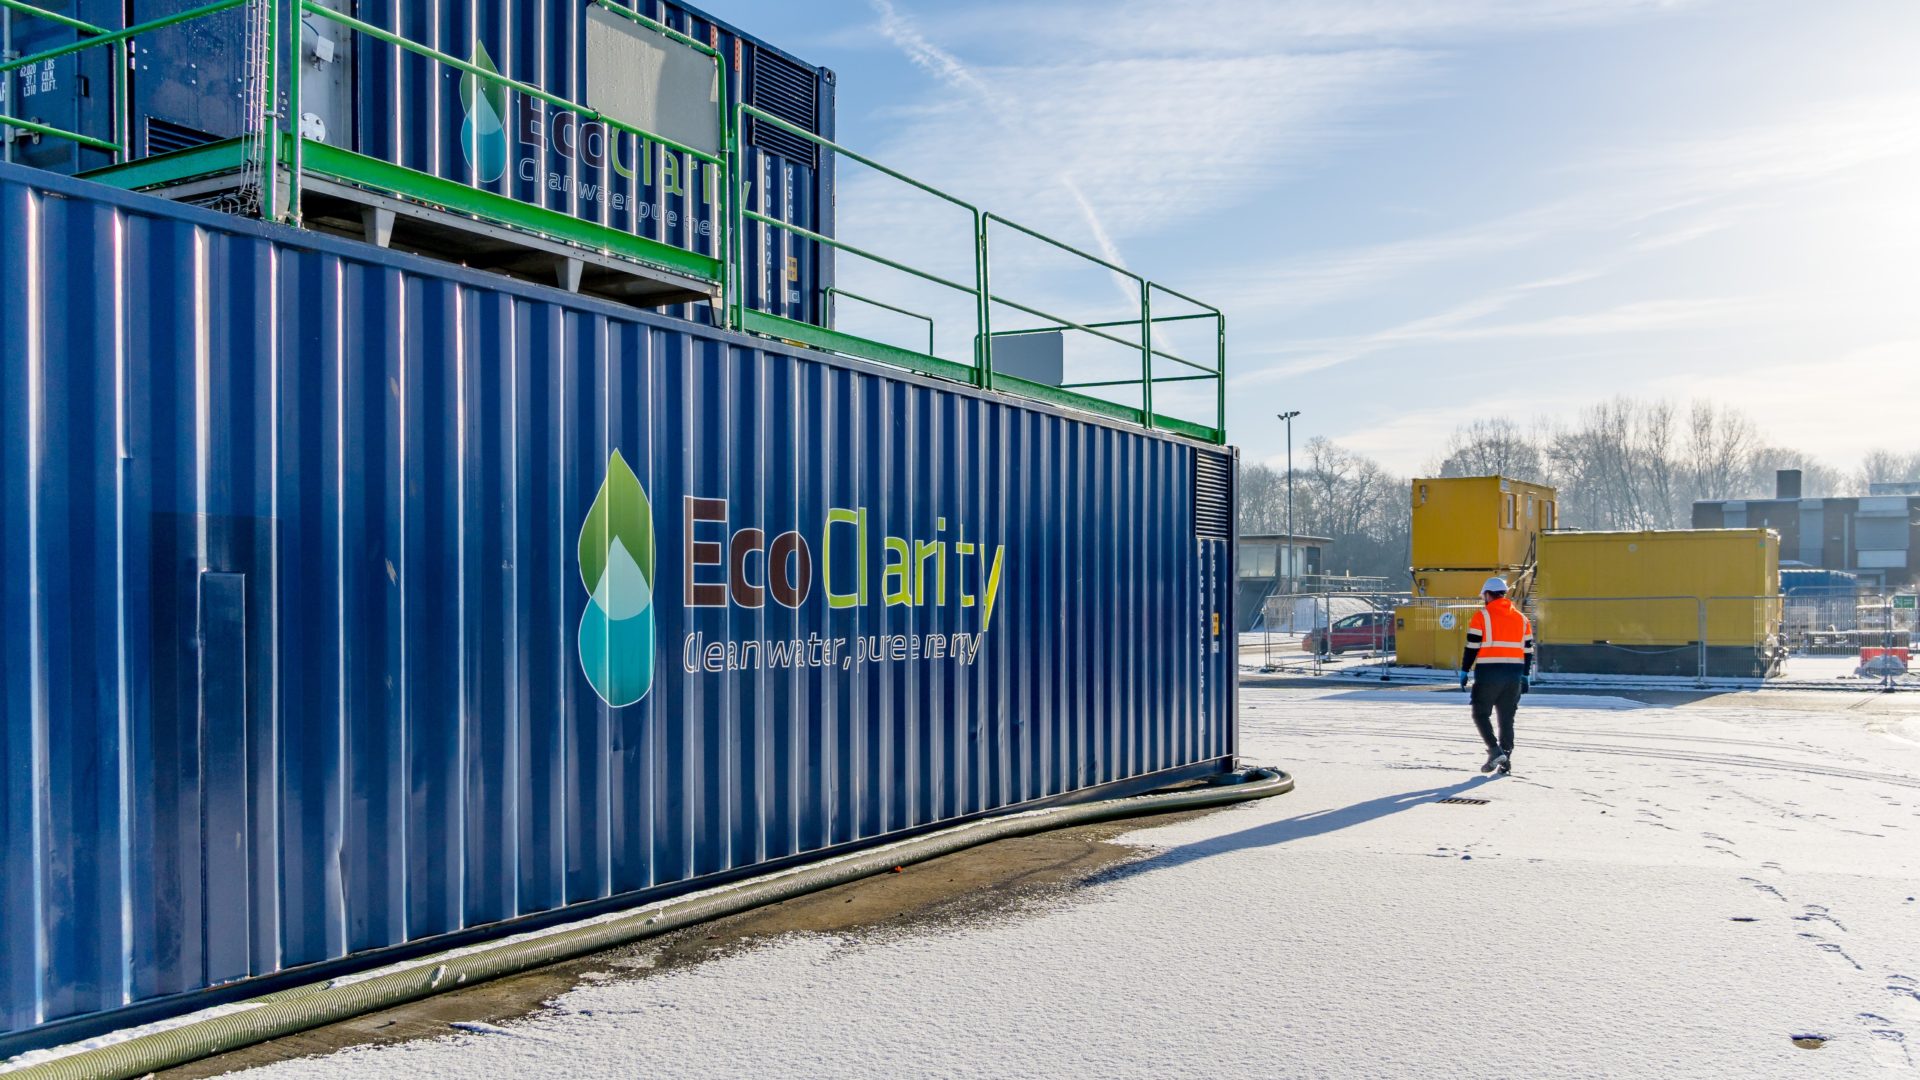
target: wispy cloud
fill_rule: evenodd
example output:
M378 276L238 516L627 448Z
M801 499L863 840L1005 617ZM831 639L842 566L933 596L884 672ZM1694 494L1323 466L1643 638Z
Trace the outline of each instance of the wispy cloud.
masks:
M1567 55L1593 55L1560 30L1685 16L1671 32L1707 36L1712 20L1753 21L1746 7L1656 0L1138 0L950 5L872 0L869 44L902 53L929 77L923 90L886 103L882 160L1121 264L1129 254L1177 287L1226 307L1233 329L1234 407L1418 381L1422 366L1469 355L1491 370L1549 355L1631 359L1646 369L1731 366L1736 358L1813 348L1827 325L1836 351L1903 339L1916 325L1880 300L1920 254L1920 96L1893 79L1802 79L1833 96L1751 102L1702 90L1691 112L1645 103L1569 103L1593 129L1545 148L1476 146L1452 158L1422 129L1416 158L1399 157L1390 145L1405 117L1452 124L1433 104L1473 83L1479 48L1532 36ZM941 233L924 201L842 173L842 234L891 252L971 254L963 229ZM995 283L1077 314L1115 301L1105 274L1075 279L1056 264L1015 262ZM1403 169L1428 167L1501 172L1484 197L1454 189L1429 201L1418 183L1374 182L1367 169ZM1329 433L1377 432L1380 409L1342 408ZM940 298L942 326L970 326L964 296ZM1772 2L1766 13L1789 35L1799 9ZM1397 236L1384 216L1403 201L1410 212ZM1350 205L1334 189L1346 175L1362 179ZM1485 100L1530 89L1480 83ZM1543 385L1541 400L1585 389ZM1592 92L1586 81L1570 78L1557 88Z
M1212 60L1222 55L1252 55L1280 47L1303 50L1385 44L1432 43L1468 36L1522 34L1548 28L1608 23L1699 6L1694 0L1361 0L1296 0L1256 3L1239 0L1128 0L1109 4L972 4L929 15L926 22L945 40L971 45L1006 44L1011 35L1037 49L1068 48L1080 54L1147 54Z
M1503 322L1475 323L1486 316L1503 310L1530 292L1584 280L1595 275L1572 275L1500 290L1438 314L1349 339L1300 343L1291 347L1282 362L1234 376L1229 382L1237 389L1245 389L1344 364L1392 348L1551 338L1587 338L1740 325L1767 310L1763 299L1741 296L1636 301L1603 309Z

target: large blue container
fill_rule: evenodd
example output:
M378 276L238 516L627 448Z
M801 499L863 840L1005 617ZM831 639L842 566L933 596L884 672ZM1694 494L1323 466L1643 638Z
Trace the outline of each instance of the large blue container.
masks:
M1220 629L1231 624L1230 451L331 238L239 219L14 166L0 172L0 700L0 1054L609 903L625 903L978 814L1217 770L1235 751L1232 668Z

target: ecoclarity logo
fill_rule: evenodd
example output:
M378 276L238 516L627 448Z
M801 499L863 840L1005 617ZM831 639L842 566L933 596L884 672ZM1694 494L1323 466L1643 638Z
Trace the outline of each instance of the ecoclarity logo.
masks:
M499 180L507 169L509 147L504 122L507 113L508 93L504 85L470 73L463 76L460 83L460 95L465 114L461 132L461 146L468 163L481 183L489 183ZM476 42L475 67L497 75L498 70L484 45Z
M650 689L655 666L655 633L652 606L656 565L652 509L638 478L616 449L609 458L605 477L579 534L578 551L581 579L590 596L577 633L582 669L598 695L612 707L623 707L640 701Z
M470 72L458 84L464 115L459 141L475 182L488 184L504 179L510 170L518 198L536 189L612 210L614 228L628 228L654 218L669 228L685 227L701 237L715 236L716 214L725 181L723 171L689 154L616 127L602 117L553 105ZM500 74L485 45L476 41L472 64L482 72ZM742 191L751 194L751 182Z

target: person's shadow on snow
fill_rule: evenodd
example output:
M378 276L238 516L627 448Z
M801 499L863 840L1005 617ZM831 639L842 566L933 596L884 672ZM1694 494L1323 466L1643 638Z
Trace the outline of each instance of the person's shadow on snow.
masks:
M1462 795L1501 778L1494 776L1477 776L1460 783L1385 796L1344 807L1316 811L1258 825L1229 834L1187 844L1095 876L1088 884L1111 882L1240 850L1269 847L1305 838L1322 835L1375 820L1415 807Z

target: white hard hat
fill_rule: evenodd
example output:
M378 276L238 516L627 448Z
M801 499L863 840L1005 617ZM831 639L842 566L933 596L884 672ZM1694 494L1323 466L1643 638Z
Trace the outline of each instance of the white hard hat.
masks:
M1484 583L1482 591L1486 593L1496 593L1503 594L1509 591L1508 583L1503 578L1496 576L1490 578Z

